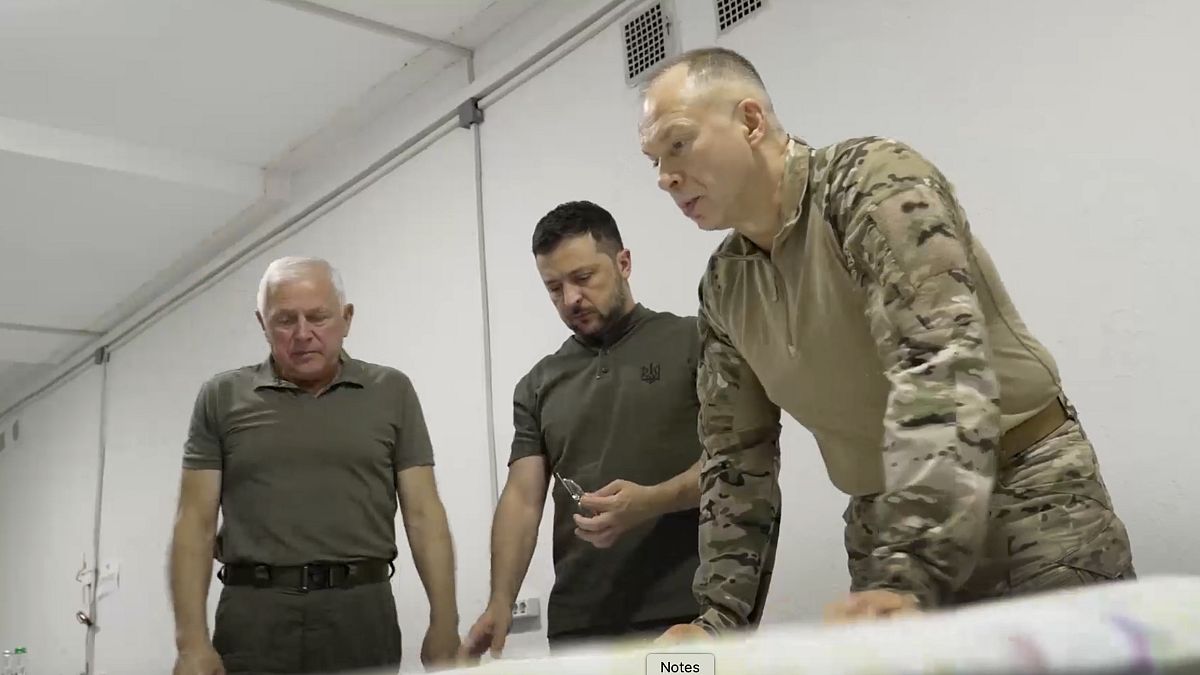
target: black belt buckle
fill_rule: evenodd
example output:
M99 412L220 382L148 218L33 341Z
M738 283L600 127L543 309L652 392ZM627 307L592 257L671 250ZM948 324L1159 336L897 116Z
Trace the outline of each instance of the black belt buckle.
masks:
M267 565L255 565L251 568L252 576L252 585L257 588L266 588L271 586L271 570Z
M306 592L313 590L321 590L331 588L330 568L326 565L314 564L305 564L301 570L301 591Z

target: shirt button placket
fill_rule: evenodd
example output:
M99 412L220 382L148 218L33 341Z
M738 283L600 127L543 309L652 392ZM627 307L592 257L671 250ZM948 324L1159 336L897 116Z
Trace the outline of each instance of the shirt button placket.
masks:
M772 301L782 305L783 325L783 330L787 340L787 350L790 358L796 356L796 347L793 332L792 319L788 302L788 297L785 280L780 269L773 261L768 263L771 270L771 279Z

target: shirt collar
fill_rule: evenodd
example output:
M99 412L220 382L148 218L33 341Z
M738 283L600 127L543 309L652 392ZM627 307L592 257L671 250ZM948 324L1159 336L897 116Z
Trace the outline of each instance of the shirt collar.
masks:
M365 379L361 362L352 358L344 349L340 352L339 359L341 366L338 374L325 391L331 390L342 384L347 384L359 387L365 386ZM254 388L300 389L297 385L280 377L276 371L272 355L268 355L264 361L257 366L257 371L253 380Z
M810 175L812 149L804 140L790 136L785 152L784 167L780 190L780 214L782 225L774 240L776 246L783 241L795 230L805 211L804 207Z

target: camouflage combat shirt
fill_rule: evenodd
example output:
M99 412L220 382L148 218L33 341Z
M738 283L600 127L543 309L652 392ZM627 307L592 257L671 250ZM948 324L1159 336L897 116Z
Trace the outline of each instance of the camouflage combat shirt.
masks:
M816 149L793 137L788 144L781 194L781 227L768 254L738 232L727 237L714 253L700 285L702 360L698 368L699 426L704 449L700 535L701 558L694 589L704 610L697 623L712 633L746 625L756 595L771 526L780 508L778 439L781 408L814 434L832 483L849 495L882 494L870 586L913 592L929 607L968 578L983 541L1000 435L1045 407L1059 392L1057 366L1020 319L988 255L977 242L948 180L930 163L906 145L884 138L859 138Z

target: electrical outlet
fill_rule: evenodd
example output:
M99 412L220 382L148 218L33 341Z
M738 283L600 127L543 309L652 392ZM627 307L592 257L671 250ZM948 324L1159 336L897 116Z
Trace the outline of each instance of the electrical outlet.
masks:
M110 595L118 590L120 586L120 561L107 561L102 566L98 574L96 590L98 599Z
M512 617L515 619L522 619L536 617L540 615L540 605L537 597L517 600L512 607Z
M104 563L99 578L100 584L110 580L114 585L119 586L120 566L119 561L109 561Z

